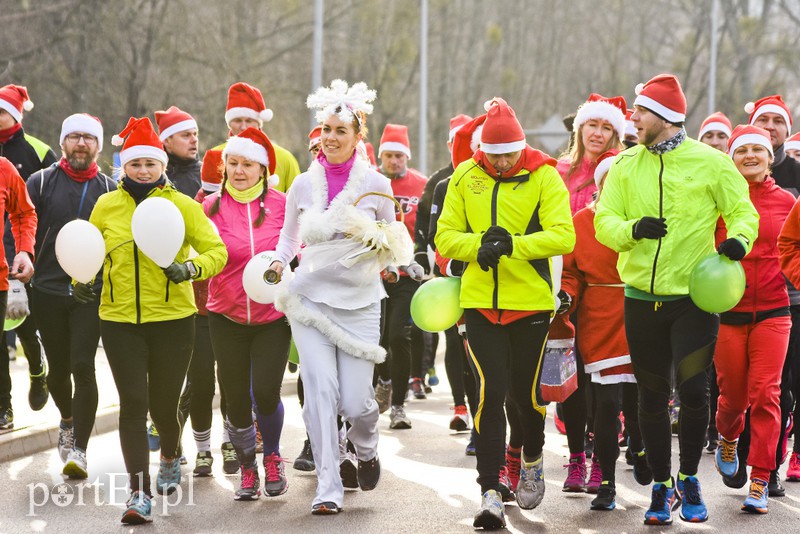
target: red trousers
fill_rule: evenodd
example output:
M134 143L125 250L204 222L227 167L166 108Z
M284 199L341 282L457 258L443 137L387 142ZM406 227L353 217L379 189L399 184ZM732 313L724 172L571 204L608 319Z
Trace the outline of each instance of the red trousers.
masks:
M729 440L737 439L743 430L746 409L750 406L751 440L748 464L761 474L775 469L776 449L780 431L780 390L781 376L788 345L792 319L787 316L767 319L754 324L740 325L720 325L714 360L717 372L717 380L720 392L716 417L717 428L720 435Z

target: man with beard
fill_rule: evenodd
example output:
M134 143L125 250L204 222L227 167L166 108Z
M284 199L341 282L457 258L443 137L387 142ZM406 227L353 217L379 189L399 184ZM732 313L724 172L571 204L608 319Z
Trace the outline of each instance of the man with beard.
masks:
M175 106L171 106L165 111L155 111L155 117L159 131L159 135L169 159L166 171L167 176L179 191L193 198L201 188L201 164L198 158L198 127L194 117Z
M8 158L24 181L34 172L49 166L56 161L56 156L47 144L24 132L22 127L23 111L30 111L33 107L26 88L11 84L0 88L0 156ZM31 384L28 398L29 404L33 410L39 410L43 408L49 397L46 384L46 372L44 368L42 352L36 331L35 321L30 316L14 330L20 340L29 365ZM13 412L11 404L11 384L8 366L8 351L0 347L0 429L13 428ZM28 298L25 286L20 279L10 279L6 317L19 320L29 314ZM6 216L5 221L5 232L3 238L7 264L13 265L17 247ZM7 338L3 346L15 346L14 342L9 343Z
M94 360L100 335L98 309L102 280L100 273L83 291L73 290L71 280L58 263L55 251L56 238L64 224L76 219L88 220L95 204L101 195L116 189L114 181L99 171L96 161L103 144L103 127L96 117L82 113L69 116L63 122L60 137L62 157L58 163L33 174L27 181L27 188L40 222L36 233L35 268L31 294L33 315L39 328L49 366L48 386L61 417L57 449L64 464L63 473L71 478L84 479L88 477L86 454L88 440L94 424L98 401Z

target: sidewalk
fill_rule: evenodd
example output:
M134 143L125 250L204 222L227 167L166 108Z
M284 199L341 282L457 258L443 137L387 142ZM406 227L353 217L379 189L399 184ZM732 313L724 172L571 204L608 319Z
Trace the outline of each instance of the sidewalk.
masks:
M12 403L14 411L14 429L9 431L0 431L0 462L5 462L49 449L57 446L60 414L51 396L43 409L39 411L32 411L27 401L30 382L28 372L28 360L19 354L15 361L10 362L12 385ZM92 435L97 435L118 430L119 398L104 350L98 347L95 363L98 388L98 410ZM296 389L297 373L292 374L287 370L284 375L283 394L293 394ZM214 408L219 405L219 394L214 396Z

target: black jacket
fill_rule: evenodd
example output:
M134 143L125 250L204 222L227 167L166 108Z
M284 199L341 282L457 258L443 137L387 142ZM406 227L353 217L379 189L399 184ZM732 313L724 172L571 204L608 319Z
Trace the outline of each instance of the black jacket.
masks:
M196 196L201 187L201 163L198 159L188 160L182 159L169 154L169 159L166 171L166 175L179 191L192 198Z
M425 186L422 196L418 205L415 226L414 238L415 244L415 252L426 252L428 244L433 248L433 235L429 234L430 222L432 211L432 202L436 185L443 180L450 177L455 172L451 162L449 165L436 171L429 179Z
M772 173L777 185L793 194L797 198L800 194L800 163L793 158L786 156L783 144L775 150L774 159L772 167Z
M80 183L69 177L57 163L46 169L35 173L27 180L27 190L36 209L38 220L35 249L35 271L32 284L36 289L49 294L65 296L71 295L71 279L63 270L56 259L55 248L56 237L65 224L76 219L88 220L95 205L100 196L117 188L113 179L101 173L86 182ZM102 282L102 275L95 279L95 292L99 294Z

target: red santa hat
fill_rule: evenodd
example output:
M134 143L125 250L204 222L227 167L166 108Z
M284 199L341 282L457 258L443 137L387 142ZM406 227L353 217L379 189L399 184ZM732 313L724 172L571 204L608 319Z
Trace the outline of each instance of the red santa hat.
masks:
M252 161L259 163L267 167L269 176L268 181L269 185L273 187L278 185L280 178L275 174L276 164L276 159L273 145L266 134L258 128L249 127L241 133L228 139L222 155L226 160L229 155L240 156Z
M707 133L711 131L720 131L725 133L729 138L732 132L732 125L729 119L721 112L716 112L708 116L703 122L702 122L698 136L698 140L702 138Z
M661 74L654 77L644 84L638 84L635 89L636 97L633 105L643 107L659 115L671 123L679 123L684 122L687 108L685 96L678 80L673 74Z
M315 126L308 135L309 140L308 149L310 151L315 147L321 143L321 136L322 126Z
M732 156L737 148L747 144L754 144L764 146L769 150L770 154L773 154L770 134L764 129L756 126L748 125L738 125L733 131L728 141L728 154Z
M800 133L793 135L786 140L784 144L784 150L800 150Z
M401 152L411 159L411 152L407 125L387 124L382 134L379 146L378 158L386 151Z
M59 144L63 145L66 137L72 133L82 133L89 134L97 138L98 142L98 152L103 150L103 137L104 133L102 125L99 118L93 116L85 113L76 113L68 117L63 121L60 135Z
M633 109L627 109L625 115L626 122L625 135L628 136L630 135L638 137L638 132L631 118L634 111Z
M787 125L788 133L791 133L792 123L792 118L788 107L785 103L780 95L772 95L760 99L755 102L748 102L744 108L745 112L750 114L749 120L749 124L754 124L756 118L765 113L777 113L783 117Z
M450 127L448 135L448 142L452 142L457 131L466 124L471 121L472 121L472 117L464 114L460 114L450 119Z
M198 126L194 118L188 113L180 109L176 106L171 106L165 111L155 111L155 118L160 133L159 136L162 142L174 134L189 130L198 129Z
M32 110L34 106L33 102L29 98L26 87L10 84L0 88L0 108L6 111L19 123L22 119L22 115L23 111L28 111Z
M202 162L201 171L201 185L203 190L209 192L215 192L219 190L221 182L223 178L223 169L222 150L210 149L205 154Z
M229 124L233 119L240 118L249 118L257 120L261 124L268 122L273 118L273 114L272 110L267 108L262 93L258 88L243 82L236 82L228 89L228 97L225 116L226 123Z
M517 119L514 111L503 98L495 97L483 105L487 112L481 135L480 147L483 152L489 154L505 154L523 150L527 144L524 132L521 125Z
M596 161L596 166L594 172L594 181L598 188L599 188L603 178L610 169L613 163L615 157L620 151L616 149L611 149L600 155Z
M603 120L611 124L617 134L619 139L624 139L626 126L625 125L625 115L627 108L627 104L623 96L608 97L608 98L596 93L592 93L584 104L578 108L573 124L573 131L577 132L582 125L590 120L597 119Z
M455 134L452 142L451 157L454 169L463 162L471 158L475 152L480 146L480 139L484 123L488 114L483 114L462 126Z
M155 131L149 117L137 118L131 117L126 126L120 133L112 137L112 145L121 146L120 159L122 166L133 159L142 158L150 158L160 161L164 164L168 164L168 158L161 141Z
M367 142L365 145L368 158L373 169L377 167L377 162L374 147L372 143Z

